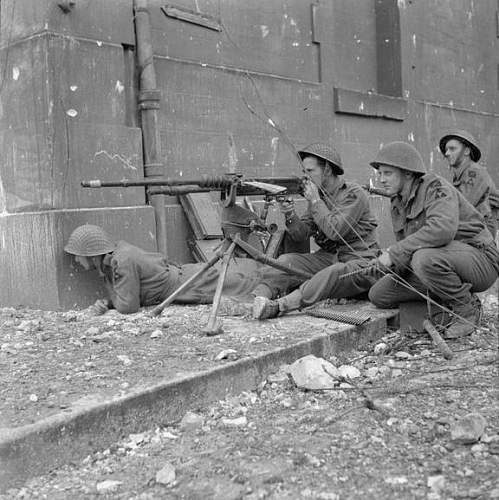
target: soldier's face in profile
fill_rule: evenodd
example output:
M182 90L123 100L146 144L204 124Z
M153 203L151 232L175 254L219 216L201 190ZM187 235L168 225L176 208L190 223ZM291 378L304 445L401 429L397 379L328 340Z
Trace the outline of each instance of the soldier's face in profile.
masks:
M385 165L380 165L378 169L379 179L381 185L388 195L392 196L401 192L404 185L405 178L404 174L402 170L398 168Z
M325 175L325 170L320 161L317 157L313 156L308 156L303 159L303 167L305 171L314 184L319 187L324 187Z
M458 167L463 161L466 156L467 152L469 156L469 149L463 144L459 141L455 139L450 139L445 146L445 157L448 162L450 167Z

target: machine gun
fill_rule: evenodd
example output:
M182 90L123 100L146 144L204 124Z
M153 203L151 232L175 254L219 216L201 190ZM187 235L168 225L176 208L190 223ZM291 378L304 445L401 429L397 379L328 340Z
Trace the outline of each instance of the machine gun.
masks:
M175 178L160 178L140 180L127 180L111 181L93 180L81 182L82 187L91 188L120 187L147 187L149 195L162 194L175 196L183 194L216 191L220 191L224 207L235 204L236 196L264 195L279 196L284 197L293 194L300 194L303 190L303 178L297 177L276 177L246 178L241 174L228 173L214 176L204 175L194 179L187 180Z
M206 335L214 335L222 333L221 325L216 318L228 266L232 255L238 252L285 272L299 276L303 280L310 278L310 274L298 271L251 246L247 241L252 232L265 230L272 234L266 248L276 245L270 245L273 237L277 236L276 229L267 228L262 214L257 214L236 204L236 196L264 195L267 207L270 199L284 200L293 194L302 194L304 178L294 177L280 177L246 178L241 174L225 174L216 176L203 176L199 178L187 180L175 178L160 178L140 180L127 180L111 181L93 180L81 182L82 187L89 188L123 187L146 187L150 195L162 194L174 196L214 191L220 191L222 204L222 230L225 239L217 253L194 275L151 311L156 316L196 279L217 262L222 259L222 265L207 326L203 330Z

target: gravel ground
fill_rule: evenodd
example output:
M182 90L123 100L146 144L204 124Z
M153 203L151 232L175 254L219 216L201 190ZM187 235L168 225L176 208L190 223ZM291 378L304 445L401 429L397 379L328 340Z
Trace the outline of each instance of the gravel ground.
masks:
M248 357L324 333L344 329L346 325L301 314L292 315L260 323L245 316L245 308L229 302L221 311L232 315L223 317L224 334L209 338L200 331L207 323L210 306L174 306L167 308L161 316L152 318L147 310L131 315L122 315L113 310L100 317L88 317L85 312L70 311L65 313L8 308L0 309L0 371L1 375L0 396L0 429L29 424L62 411L70 411L73 404L88 397L103 399L123 395L131 390L220 365L226 361L215 360L222 350L233 349L230 359ZM366 302L349 301L346 307L352 312L361 307L368 307L374 316L379 313Z
M285 367L266 381L257 391L220 401L210 407L195 409L180 422L126 438L108 449L29 481L23 488L10 490L0 499L15 498L81 499L94 498L137 499L312 499L335 500L364 498L385 499L425 498L432 499L499 499L499 380L497 298L488 304L480 333L451 345L456 355L451 362L437 354L425 336L402 336L396 331L385 338L388 349L378 355L371 351L351 353L345 358L329 360L337 365L347 362L360 370L361 376L347 384L325 391L303 391L292 383ZM485 431L465 445L451 437L456 422L469 413L480 414L486 421Z

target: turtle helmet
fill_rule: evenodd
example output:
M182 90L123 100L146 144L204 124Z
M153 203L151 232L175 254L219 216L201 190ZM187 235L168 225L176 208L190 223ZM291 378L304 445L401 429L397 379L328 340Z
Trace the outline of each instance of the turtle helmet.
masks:
M381 164L397 168L418 174L426 174L426 169L422 157L415 147L405 142L399 141L395 141L382 146L375 159L369 164L377 170Z
M462 130L452 130L442 137L439 142L439 148L443 155L445 155L445 150L447 142L452 139L456 139L465 145L465 146L470 148L470 157L473 162L478 162L481 157L481 151L478 145L478 142L472 134L466 131Z
M65 247L64 248L65 252L75 255L89 257L103 255L112 252L116 248L116 244L109 234L100 227L92 224L86 224L76 228L71 234Z
M340 155L334 146L323 143L313 143L299 150L298 154L302 160L307 156L312 155L325 160L331 164L336 175L342 175L344 172Z

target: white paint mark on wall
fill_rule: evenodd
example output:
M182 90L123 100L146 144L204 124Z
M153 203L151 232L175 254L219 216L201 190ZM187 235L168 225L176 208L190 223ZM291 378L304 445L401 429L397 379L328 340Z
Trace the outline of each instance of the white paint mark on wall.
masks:
M71 117L76 117L78 115L78 111L74 109L71 108L66 111L66 114Z
M414 142L415 139L414 136L413 132L410 132L408 135L408 140L412 142Z
M265 38L269 35L270 31L269 27L266 25L261 25L260 27L262 35L262 38Z
M12 69L12 76L13 80L17 81L20 75L20 69L16 66L15 65Z
M7 209L7 203L6 196L3 184L2 178L0 176L0 216L4 216L8 214ZM5 242L3 240L2 244L3 248L5 246ZM4 235L2 232L2 237L3 239Z
M76 85L71 85L70 88L71 91L74 92L78 89L78 86Z
M237 150L234 139L233 134L229 132L228 136L229 148L228 154L229 164L229 172L231 173L235 173L238 160Z
M133 170L137 170L137 167L132 164L131 162L131 158L126 158L121 155L117 154L111 154L106 151L102 150L95 153L94 156L95 157L102 155L106 156L108 158L113 161L118 161L122 163L125 167L130 169Z
M279 138L277 137L272 137L271 142L271 149L272 153L271 160L271 165L272 169L275 166L278 155L279 147Z
M124 86L121 82L120 80L117 80L115 87L115 89L120 95L124 90Z

